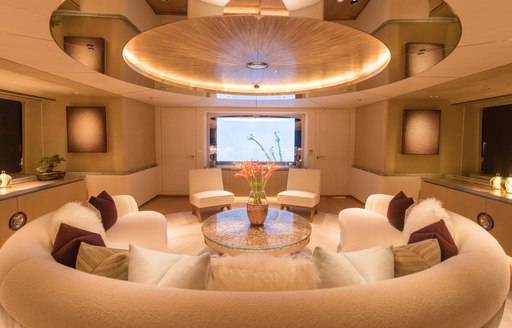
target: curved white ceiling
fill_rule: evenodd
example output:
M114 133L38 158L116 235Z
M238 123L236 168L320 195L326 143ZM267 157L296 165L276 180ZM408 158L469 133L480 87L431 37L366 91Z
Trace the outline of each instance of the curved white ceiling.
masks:
M462 25L462 36L456 49L444 60L439 64L413 77L387 85L362 91L324 97L290 100L267 101L247 100L224 100L204 97L183 95L147 88L111 78L84 67L66 55L53 40L49 28L49 23L52 12L60 4L61 0L29 0L21 2L17 0L0 0L0 50L0 72L4 73L0 83L0 89L52 97L64 94L95 95L109 93L161 106L176 107L188 106L281 107L325 107L344 108L355 107L404 95L512 63L512 24L509 23L512 16L512 0L494 0L492 7L482 0L445 0L458 15ZM36 82L30 87L23 86L23 79L14 81L9 74L21 73L28 79L36 79L42 84L55 85L55 93L37 89ZM484 89L480 94L475 93L464 95L465 99L486 96ZM502 88L498 93L511 92L506 88Z

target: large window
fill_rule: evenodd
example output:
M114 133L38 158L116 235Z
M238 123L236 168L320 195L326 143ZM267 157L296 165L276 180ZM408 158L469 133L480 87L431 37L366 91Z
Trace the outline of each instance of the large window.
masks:
M501 106L484 108L482 116L482 150L481 173L492 175L499 173L503 176L507 176L512 173L512 129L510 128L512 124L512 105Z
M266 162L291 163L295 164L296 161L300 160L302 139L301 119L296 117L258 116L215 116L210 119L210 160L214 162L225 163L248 160Z
M22 160L22 102L3 99L0 99L0 167L0 171L4 170L9 173L16 173L20 172L22 168L21 164Z

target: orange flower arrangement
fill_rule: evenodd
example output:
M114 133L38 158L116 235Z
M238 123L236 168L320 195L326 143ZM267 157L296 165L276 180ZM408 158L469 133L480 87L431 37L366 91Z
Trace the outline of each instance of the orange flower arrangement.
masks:
M267 166L267 171L264 166L258 162L244 161L246 162L234 162L234 164L242 170L234 175L244 177L247 181L251 189L255 195L259 195L265 188L267 182L271 176L275 171L275 164L271 162ZM261 202L257 200L260 198L255 196L255 204L259 205Z

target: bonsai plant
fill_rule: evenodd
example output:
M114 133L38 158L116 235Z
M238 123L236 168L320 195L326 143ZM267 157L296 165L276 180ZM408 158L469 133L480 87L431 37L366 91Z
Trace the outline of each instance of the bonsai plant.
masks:
M45 156L41 158L38 162L39 166L36 169L37 173L36 175L39 180L50 180L63 178L66 172L60 171L54 171L52 170L62 162L66 160L58 154L54 154L53 156Z

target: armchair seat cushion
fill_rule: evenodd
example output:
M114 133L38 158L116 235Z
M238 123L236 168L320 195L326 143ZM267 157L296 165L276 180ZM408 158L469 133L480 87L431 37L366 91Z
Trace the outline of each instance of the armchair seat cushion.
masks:
M320 195L312 192L296 190L287 190L282 192L278 193L277 198L277 202L280 204L303 207L308 207L310 208L316 206L320 201Z
M216 206L234 203L234 194L230 192L223 190L210 190L208 191L204 191L195 193L190 195L190 203L195 206L199 208L215 207Z

